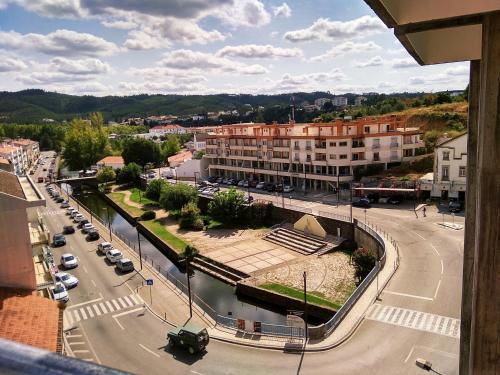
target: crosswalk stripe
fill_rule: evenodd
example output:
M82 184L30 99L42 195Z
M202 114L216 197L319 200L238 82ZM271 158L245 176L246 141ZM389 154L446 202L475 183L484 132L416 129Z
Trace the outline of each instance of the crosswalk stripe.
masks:
M98 317L99 316L102 314L100 310L99 309L97 304L96 304L92 305L92 306L94 310Z
M87 319L87 315L84 309L85 308L80 308L79 310L81 314L82 318L82 320L86 320Z
M103 314L107 314L108 312L105 305L103 305L105 304L101 302L100 304L99 302L99 305L103 313Z
M92 318L94 317L94 314L90 306L86 306L87 310L91 319Z
M135 304L140 304L140 300L139 302L135 295L131 294L129 297L133 300Z
M387 306L376 304L381 306L373 306L366 316L366 319L373 320L389 324L437 334L456 338L460 338L460 320L454 318L442 316L434 314L391 306Z
M67 323L71 326L73 323L73 318L70 312L69 311L65 311L64 313L65 319L69 322Z
M127 306L121 297L118 297L118 302L119 300L120 306L121 304L123 308L127 308Z
M116 302L117 301L113 299L112 301L111 301L113 305L117 311L120 310L121 310L121 309L120 305Z
M135 305L129 300L127 296L125 296L123 297L124 301L129 305L127 306L131 307Z
M112 312L114 311L114 309L110 301L105 301L106 306L107 306L111 313Z
M79 322L81 319L79 315L77 310L72 310L74 311L70 311L69 313L74 315L76 322Z

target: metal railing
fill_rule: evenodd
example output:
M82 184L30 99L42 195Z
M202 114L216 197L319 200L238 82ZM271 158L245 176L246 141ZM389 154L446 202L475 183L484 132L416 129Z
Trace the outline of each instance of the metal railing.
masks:
M262 334L266 335L277 336L300 337L304 337L304 330L303 328L284 325L280 325L264 323L260 323L260 332L250 331L250 333ZM238 324L238 319L220 315L217 315L216 321L218 325L228 328L240 331L249 332L244 329L239 329Z

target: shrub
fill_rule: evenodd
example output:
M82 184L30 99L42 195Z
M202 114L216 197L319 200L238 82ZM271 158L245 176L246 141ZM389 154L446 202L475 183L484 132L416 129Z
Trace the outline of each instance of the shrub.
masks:
M208 204L208 213L212 218L221 222L227 225L231 225L238 224L243 218L245 213L244 194L235 190L234 188L230 188L228 191L220 191L214 194L212 201Z
M165 181L161 179L156 179L152 181L148 184L148 185L145 192L145 196L150 199L155 201L159 201L162 189L166 188L165 187L168 183Z
M197 202L198 196L197 190L192 186L190 186L184 183L178 183L174 185L166 184L162 190L160 196L160 204L163 209L167 210L178 210L190 202Z
M195 229L195 222L199 228L199 223L201 220L201 229L203 229L203 222L200 216L200 211L195 202L190 202L183 206L180 212L179 223L180 228L185 229Z
M140 181L141 167L135 163L130 163L126 165L120 170L120 171L117 177L117 179L118 183L122 184L126 184L139 185Z
M274 207L271 202L266 203L262 202L256 202L251 205L249 211L249 221L253 225L257 227L270 224L272 219L272 212Z
M362 247L357 249L353 253L352 258L355 264L357 274L361 279L365 278L375 265L377 258L376 251Z
M114 170L110 167L105 167L103 168L97 172L96 179L99 184L110 182L115 180L116 178L116 174Z
M154 211L148 210L149 211L145 211L141 216L141 220L148 221L148 220L152 220L156 218L156 213Z

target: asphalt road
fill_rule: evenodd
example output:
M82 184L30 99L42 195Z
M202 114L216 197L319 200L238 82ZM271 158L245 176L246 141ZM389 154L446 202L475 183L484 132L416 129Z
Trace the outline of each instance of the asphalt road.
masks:
M416 219L410 207L372 208L366 211L367 220L382 228L398 241L401 255L401 266L382 294L374 319L365 319L351 338L340 346L328 352L300 354L286 354L281 352L240 346L211 340L206 353L201 356L192 356L178 349L172 353L166 344L165 334L169 328L130 297L132 290L142 282L131 274L120 276L95 251L98 242L87 242L80 232L67 236L67 245L55 249L56 259L64 252L71 252L79 258L79 267L69 272L80 278L80 284L70 291L70 301L65 312L66 324L75 327L68 332L66 337L75 356L131 372L145 374L193 374L198 375L223 374L423 374L414 364L416 357L423 357L431 361L435 370L445 375L458 374L458 359L459 339L443 332L439 333L405 327L396 323L387 323L383 308L399 313L415 312L428 318L429 324L438 317L448 323L460 317L461 273L463 250L463 231L456 231L438 226L443 217L433 208L427 209L427 218ZM64 224L69 224L69 219L51 198L47 196L47 207L41 210L51 233L60 232ZM310 208L314 211L326 210L347 215L350 209L346 206L337 207L309 201L292 200L292 204ZM354 216L364 222L364 210L354 208ZM455 217L456 222L463 222L463 217ZM88 317L83 320L81 309ZM80 318L76 322L75 310ZM39 184L44 194L44 184Z

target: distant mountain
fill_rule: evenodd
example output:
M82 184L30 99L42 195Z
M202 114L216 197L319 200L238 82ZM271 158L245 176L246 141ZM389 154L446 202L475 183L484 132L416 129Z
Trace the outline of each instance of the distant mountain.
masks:
M124 118L133 117L143 117L151 115L167 114L178 115L200 114L213 111L240 109L247 103L253 107L262 106L266 108L277 106L289 106L292 95L297 106L306 101L312 103L318 98L333 97L332 93L324 92L279 94L275 95L250 95L246 94L236 95L227 94L209 95L152 95L112 96L101 97L69 95L35 89L16 92L0 92L0 122L31 123L39 123L45 118L50 118L58 121L69 120L75 117L86 117L89 113L97 111L101 112L106 120L119 121ZM421 95L421 93L401 93L403 94L380 95L382 97L412 98ZM351 105L358 94L345 94Z

